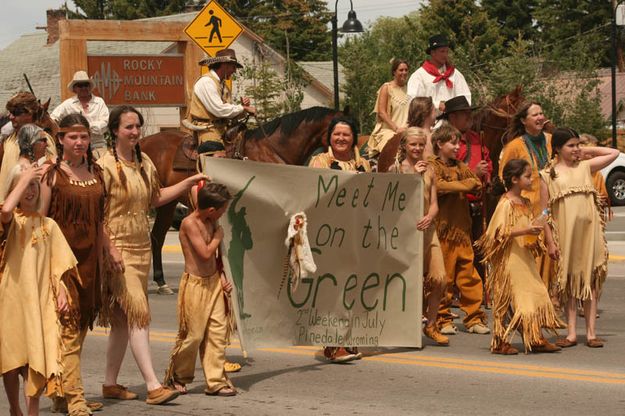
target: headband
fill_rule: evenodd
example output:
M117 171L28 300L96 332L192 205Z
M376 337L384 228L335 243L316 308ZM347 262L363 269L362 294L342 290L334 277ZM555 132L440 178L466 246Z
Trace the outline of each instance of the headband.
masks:
M74 132L85 132L89 133L89 129L83 125L77 124L78 125L74 125L66 127L59 128L58 133L65 134L65 133Z

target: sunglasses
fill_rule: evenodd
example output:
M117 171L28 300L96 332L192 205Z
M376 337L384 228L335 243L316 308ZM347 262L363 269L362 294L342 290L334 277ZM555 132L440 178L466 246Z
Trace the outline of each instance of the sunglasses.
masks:
M80 82L82 83L77 83L73 85L76 87L81 88L85 88L90 87L91 84L87 82Z
M29 114L29 113L26 109L22 108L16 108L10 111L10 112L13 116L17 117L24 114Z

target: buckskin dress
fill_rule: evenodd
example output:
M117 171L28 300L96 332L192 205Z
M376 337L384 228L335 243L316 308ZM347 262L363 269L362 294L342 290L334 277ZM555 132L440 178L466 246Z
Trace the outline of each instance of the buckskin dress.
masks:
M160 193L160 184L155 167L147 155L143 154L141 164L136 159L132 162L122 161L117 162L110 151L96 162L102 167L107 199L105 214L105 227L111 241L121 254L125 269L125 273L116 273L109 269L103 296L103 324L116 324L111 319L111 309L118 305L126 315L128 326L142 328L148 326L150 321L150 314L147 296L147 282L151 264L151 247L148 214L153 198ZM126 179L126 186L122 181L118 169L122 171Z

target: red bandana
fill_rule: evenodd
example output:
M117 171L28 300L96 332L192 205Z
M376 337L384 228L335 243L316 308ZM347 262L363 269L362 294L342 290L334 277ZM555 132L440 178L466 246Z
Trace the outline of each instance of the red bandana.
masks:
M453 82L449 79L453 74L456 68L452 65L447 66L445 73L441 74L438 68L433 64L427 60L422 64L423 69L429 74L435 77L433 83L437 83L442 80L445 80L446 86L451 89L453 86Z

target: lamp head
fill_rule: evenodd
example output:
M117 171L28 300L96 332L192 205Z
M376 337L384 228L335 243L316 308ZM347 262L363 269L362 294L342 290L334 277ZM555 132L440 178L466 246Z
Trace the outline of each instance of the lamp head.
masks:
M346 33L359 33L364 31L363 27L361 23L357 18L355 10L350 10L348 13L348 18L344 23L342 27L341 32Z

